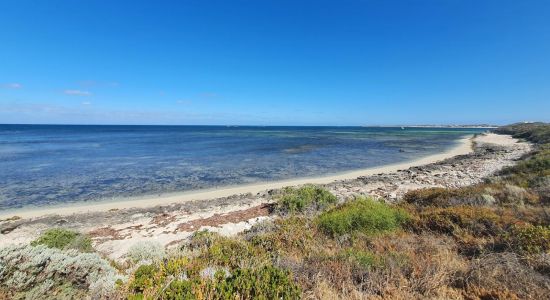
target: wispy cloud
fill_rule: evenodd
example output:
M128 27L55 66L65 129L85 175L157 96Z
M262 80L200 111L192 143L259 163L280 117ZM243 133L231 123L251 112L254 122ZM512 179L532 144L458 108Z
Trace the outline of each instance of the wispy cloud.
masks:
M87 80L82 80L77 82L78 86L85 88L98 87L115 87L119 86L119 83L115 81L105 81Z
M84 105L88 106L86 105L90 105L93 103L89 101L85 101L80 104Z
M92 94L92 93L88 91L78 90L66 90L65 89L64 94L68 95L81 96L91 96Z
M176 104L186 105L190 105L192 104L192 100L186 99L182 99L175 101L178 103Z
M1 85L6 88L13 89L19 89L23 87L22 84L18 83L9 83Z
M106 110L98 108L93 105L85 106L81 105L77 106L68 106L40 103L28 103L14 102L2 103L0 100L0 120L9 123L46 123L89 124L208 124L217 119L218 115L207 113L185 112L154 110ZM226 118L232 118L231 114Z

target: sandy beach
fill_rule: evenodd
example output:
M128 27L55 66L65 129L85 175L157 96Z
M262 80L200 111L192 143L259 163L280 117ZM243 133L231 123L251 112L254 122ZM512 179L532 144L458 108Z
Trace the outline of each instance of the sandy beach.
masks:
M361 176L366 176L381 173L389 173L408 168L432 163L459 155L464 155L472 152L472 136L462 139L458 141L457 145L442 153L432 155L407 162L351 171L327 176L300 178L278 181L233 186L216 188L185 192L174 193L162 195L135 197L127 199L104 201L93 203L72 203L67 205L61 206L60 205L36 208L29 208L0 212L0 219L4 219L16 216L22 218L34 218L42 216L54 214L59 215L66 215L82 213L97 212L130 208L144 208L156 206L161 206L198 200L227 197L240 194L256 194L267 190L278 189L287 186L291 186L302 185L307 183L320 184L326 184L337 181L354 179ZM496 142L502 143L502 137L494 135L490 135L490 139L495 139Z

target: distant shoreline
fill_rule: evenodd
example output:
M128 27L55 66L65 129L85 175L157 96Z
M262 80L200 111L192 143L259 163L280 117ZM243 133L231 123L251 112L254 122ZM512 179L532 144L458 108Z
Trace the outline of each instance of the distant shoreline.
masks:
M199 200L215 199L239 194L256 193L268 190L281 188L287 186L303 185L308 183L319 184L325 184L337 181L351 180L361 176L366 176L381 173L390 173L398 170L432 163L459 155L464 155L472 152L472 144L471 140L473 135L459 140L456 146L444 152L405 162L374 167L323 176L305 177L278 181L239 185L182 192L178 192L157 196L148 195L136 197L122 198L115 200L90 203L82 202L51 206L23 208L0 212L0 219L16 216L23 218L33 218L48 215L66 215L82 213L97 212L130 208L145 208Z
M450 129L454 128L461 129L494 129L499 127L500 126L492 125L393 125L389 126L381 125L383 126L369 125L361 126L361 127L365 127L390 128L400 128L398 127L405 128L441 128Z

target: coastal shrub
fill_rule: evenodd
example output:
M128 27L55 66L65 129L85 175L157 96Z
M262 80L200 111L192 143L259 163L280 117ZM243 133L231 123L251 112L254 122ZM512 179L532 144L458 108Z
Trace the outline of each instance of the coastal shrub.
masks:
M162 260L166 255L165 249L160 243L152 241L140 241L130 247L126 255L130 260L132 262L136 264L146 262L156 262Z
M95 253L82 253L73 249L67 250L62 250L41 245L32 246L28 245L12 245L0 249L0 286L4 287L14 294L14 298L41 299L80 299L93 297L100 298L109 298L117 294L117 282L125 281L125 277L121 276L108 262Z
M311 210L316 211L325 209L337 202L337 197L325 189L312 185L306 185L299 188L288 187L284 188L282 194L278 199L276 209L280 214L287 214L302 213Z
M505 168L499 173L498 179L507 183L519 186L528 189L538 195L539 201L545 204L550 204L550 124L546 123L520 123L498 128L495 132L507 134L511 134L515 137L526 139L536 144L535 149L532 153L513 166Z
M329 297L329 299L457 299L461 297L447 295L458 271L462 269L463 261L455 251L452 239L433 235L416 235L399 231L391 234L380 235L371 238L363 244L355 243L365 239L354 241L352 248L345 245L335 245L323 254L313 254L304 259L299 269L293 271L304 290L304 294L313 295L317 298ZM333 253L339 249L338 254Z
M529 224L524 225L515 225L511 227L510 231L505 234L505 239L508 243L514 252L521 254L535 254L550 251L550 226L536 226Z
M317 224L321 231L333 237L360 232L369 235L375 235L381 233L392 231L399 228L408 218L408 214L402 210L374 200L366 198L361 198L345 203L328 211L321 214L317 219Z
M408 203L417 205L422 206L428 206L432 205L437 206L447 206L448 202L449 194L450 194L449 190L444 188L435 187L433 188L427 188L408 191L403 197L403 201Z
M537 195L530 192L524 188L515 185L507 184L496 185L496 188L492 188L486 189L496 200L499 205L504 206L520 206L526 204L534 205L539 203L539 198Z
M382 258L371 251L368 251L360 249L355 249L349 248L345 250L340 256L359 266L368 270L376 266L381 266L383 263Z
M488 200L483 198L483 188L475 188L470 187L451 189L436 187L428 188L413 190L408 192L404 195L403 200L408 203L420 206L431 206L446 207L454 205L472 204L476 204L480 205L485 204L490 204Z
M440 208L430 207L420 212L417 217L408 222L408 226L415 231L420 232L425 231L429 231L451 235L457 235L463 232L467 232L476 236L497 235L501 233L502 229L499 224L499 216L493 210L484 207L462 206Z
M550 277L544 275L539 273L526 264L521 256L514 253L506 252L500 253L488 253L472 260L466 272L460 278L459 286L464 287L463 294L469 299L547 299L550 294Z
M293 281L289 272L272 266L265 266L256 270L252 269L238 269L234 270L232 275L218 283L216 287L216 291L221 299L300 299L301 293L300 289Z
M304 258L295 272L298 281L306 292L308 292L315 287L315 280L310 280L313 278L323 279L327 281L327 287L331 290L338 290L342 291L344 286L353 287L354 276L352 263L342 256L334 255L328 255L325 253L317 254L317 253ZM335 291L334 294L338 295L340 292Z
M230 270L216 267L200 267L200 262L183 259L167 259L169 260L152 265L142 265L133 273L133 278L128 287L129 299L154 299L158 298L165 299L298 299L300 295L300 288L293 282L291 274L287 271L268 265L257 268L235 268Z
M550 149L544 149L535 152L529 157L519 162L515 165L511 167L506 168L500 173L507 174L520 174L526 176L545 176L550 174Z
M93 250L91 242L91 239L87 236L75 231L70 230L61 228L54 228L47 230L43 233L35 240L30 244L34 246L39 245L44 245L50 248L65 249L75 249L82 252L92 252Z
M193 265L189 263L189 259L178 257L170 257L162 261L158 261L154 263L141 265L134 270L130 281L127 287L129 294L127 299L157 299L164 291L168 291L163 295L163 299L191 299L183 297L175 298L171 297L171 292L174 287L177 291L177 286L170 283L176 283L182 280L188 280L187 273L197 275L199 266ZM179 292L178 296L184 296L185 294Z
M539 197L546 203L549 197L548 192L550 188L550 148L548 149L540 149L527 158L519 162L515 165L511 167L505 168L499 173L498 179L524 188L528 188L538 193Z
M187 279L178 279L172 280L167 283L159 283L150 290L145 290L140 292L134 293L134 296L147 295L156 295L161 294L161 299L225 299L229 300L234 299L299 299L301 294L300 288L294 283L289 272L272 266L265 266L259 269L237 268L228 277L223 271L219 271L211 278L205 278L195 277ZM139 297L134 297L134 299L139 299Z
M206 290L207 292L211 292L212 288L204 287L204 284L199 280L175 280L170 282L162 292L162 299L176 300L177 299L188 300L197 299L196 294L201 294L202 290Z
M273 227L270 231L252 235L248 239L252 245L259 247L272 254L273 255L281 253L302 255L312 250L314 239L314 227L310 220L304 217L294 216L287 218L281 218L273 221Z
M203 249L208 248L217 240L221 238L221 237L218 233L209 231L205 229L206 230L200 230L196 231L191 235L187 241L182 244L180 248L183 250L187 250L191 251Z
M244 240L236 238L232 238L220 237L208 248L199 255L199 258L206 263L213 265L232 268L243 268L266 264L268 259L267 255L263 249L255 247L250 243Z
M404 252L399 252L394 249L383 251L377 251L373 249L369 249L354 247L344 249L341 255L353 264L367 271L373 271L376 269L395 268L404 269L409 266L409 256ZM389 238L389 236L384 236L384 238Z
M526 204L534 204L538 203L538 196L521 187L500 182L501 183L481 184L472 186L450 189L437 187L414 190L408 192L404 195L403 200L408 203L423 207L432 206L443 207L469 205L491 205L496 204L504 206L514 206Z
M550 123L534 122L536 123L518 123L500 127L494 130L494 132L502 134L509 134L517 138L521 138L525 139L534 143L541 144L550 143Z
M206 231L201 231L194 234L187 243L182 246L183 251L176 252L162 260L156 260L152 263L139 266L133 273L132 279L127 289L130 293L129 299L205 299L273 299L278 298L291 299L296 293L297 286L292 282L292 278L288 272L274 267L270 258L263 248L255 246L251 243L238 237L230 238ZM184 252L189 250L194 252Z
M158 279L156 275L158 270L156 266L152 265L140 265L134 273L134 277L130 285L131 290L136 293L141 293L147 289L152 288L157 284Z
M510 208L501 209L503 208L495 209L487 207L463 206L455 206L446 208L428 207L413 216L405 227L410 230L416 233L434 233L447 235L453 237L458 244L460 253L469 256L474 256L486 251L492 251L504 248L503 235L511 225L520 221L511 213L506 213L502 210L510 211Z

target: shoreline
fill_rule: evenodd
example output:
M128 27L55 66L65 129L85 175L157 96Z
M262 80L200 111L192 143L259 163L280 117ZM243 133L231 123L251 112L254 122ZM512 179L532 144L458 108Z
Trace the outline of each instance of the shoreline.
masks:
M267 190L278 189L287 186L303 185L308 183L317 184L327 184L338 181L352 180L362 176L367 176L382 173L391 173L402 169L429 164L460 155L466 155L473 151L472 145L473 135L458 140L457 145L443 152L404 162L344 172L325 176L305 177L283 180L231 186L173 193L157 196L141 196L129 198L123 198L119 201L104 201L92 203L79 202L61 206L47 206L39 208L16 209L0 212L0 220L17 216L23 219L35 218L50 215L62 215L62 216L95 212L104 212L112 210L120 210L134 208L145 208L161 206L165 206L199 200L213 199L243 194L256 194Z
M250 228L255 224L277 217L269 210L281 190L276 187L309 183L317 183L335 196L340 203L359 196L373 197L390 203L399 201L410 190L435 187L456 188L478 184L504 167L514 165L517 160L532 149L531 144L520 141L508 135L488 133L458 140L453 147L439 153L407 162L315 178L307 178L262 184L240 186L216 190L174 195L162 198L163 203L156 197L139 201L111 202L101 206L91 205L52 208L27 212L22 219L0 219L0 247L12 244L28 244L46 230L55 227L61 227L87 234L91 237L94 248L101 254L114 260L122 259L133 245L142 242L155 242L168 249L187 239L196 231L205 229L226 236L231 236Z

